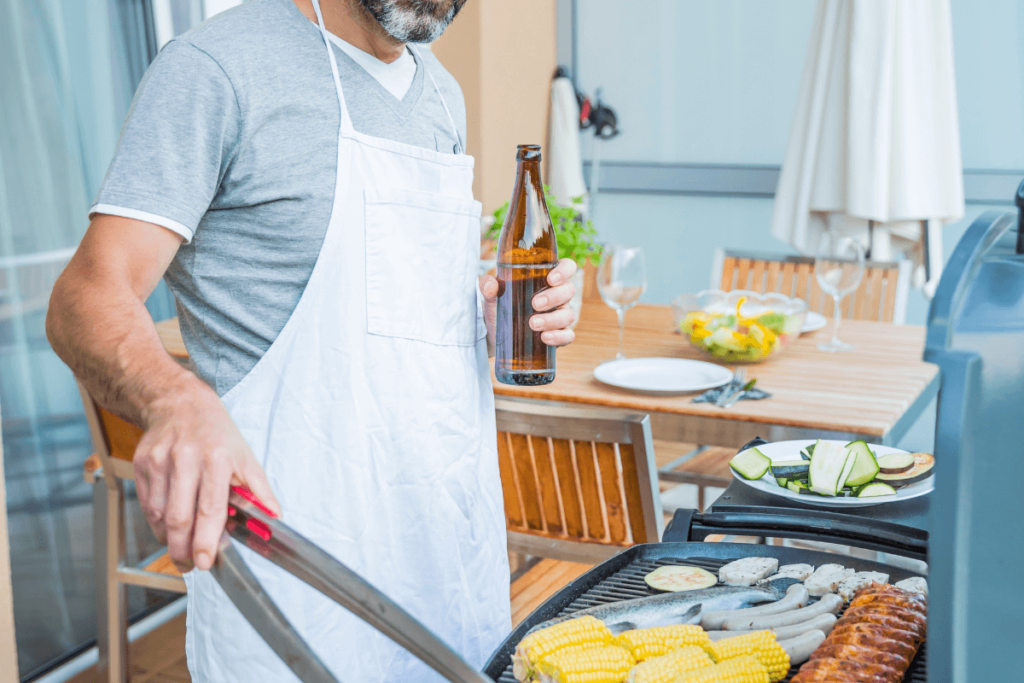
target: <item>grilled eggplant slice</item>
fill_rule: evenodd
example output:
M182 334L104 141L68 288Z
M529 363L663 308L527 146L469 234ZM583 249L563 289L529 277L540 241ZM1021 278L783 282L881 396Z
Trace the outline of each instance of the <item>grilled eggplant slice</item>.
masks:
M913 453L915 462L912 468L904 472L896 474L889 474L879 473L874 480L884 482L894 487L900 487L909 485L926 479L931 476L935 461L932 455L924 453Z
M881 474L901 474L913 468L915 464L915 459L913 454L909 453L892 453L880 457L877 459Z

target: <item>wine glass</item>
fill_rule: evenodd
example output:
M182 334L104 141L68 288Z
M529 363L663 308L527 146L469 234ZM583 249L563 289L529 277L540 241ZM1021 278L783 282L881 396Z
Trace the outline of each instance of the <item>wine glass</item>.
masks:
M817 349L828 352L838 352L854 350L854 346L840 341L838 336L841 320L841 301L843 297L855 291L862 279L865 268L865 256L864 249L860 242L854 238L826 232L821 236L815 258L815 277L823 292L832 296L834 303L835 319L831 341L819 345Z
M617 312L619 325L619 343L616 358L620 360L626 358L623 349L625 312L635 304L646 289L646 268L643 250L639 247L628 247L610 243L603 248L597 274L597 283L600 294L605 303Z

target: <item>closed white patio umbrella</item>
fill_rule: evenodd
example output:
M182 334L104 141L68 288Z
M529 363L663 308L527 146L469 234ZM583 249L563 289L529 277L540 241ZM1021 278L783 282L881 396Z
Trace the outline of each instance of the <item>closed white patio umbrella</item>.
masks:
M914 280L930 297L938 281L942 264L941 225L965 215L949 0L819 0L801 82L796 109L775 199L771 233L805 254L813 254L824 229L858 236L874 260L891 261L902 251L917 263Z

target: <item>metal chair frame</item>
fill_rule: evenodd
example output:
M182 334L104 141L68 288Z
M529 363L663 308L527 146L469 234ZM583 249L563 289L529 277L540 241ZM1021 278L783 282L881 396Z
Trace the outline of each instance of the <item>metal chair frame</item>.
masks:
M498 432L553 439L613 444L632 445L645 535L642 539L633 538L633 544L659 542L664 526L649 416L626 411L572 407L552 402L508 399L496 399L496 419ZM559 538L510 528L507 532L509 551L567 561L595 564L614 556L630 545L578 540L569 537Z
M93 474L94 542L96 565L96 608L97 620L98 680L108 683L126 683L129 673L128 640L127 589L129 585L178 593L186 593L185 582L181 577L144 570L156 557L147 558L138 566L126 565L125 491L124 480L134 480L133 462L112 456L110 442L98 406L83 386L78 383L92 439L102 466Z

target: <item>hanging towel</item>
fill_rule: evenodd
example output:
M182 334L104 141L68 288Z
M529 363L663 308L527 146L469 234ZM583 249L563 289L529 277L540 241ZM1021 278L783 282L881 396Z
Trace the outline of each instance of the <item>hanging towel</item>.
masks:
M552 83L548 160L549 166L547 178L552 193L561 205L568 206L573 198L587 195L587 191L583 176L579 123L580 113L574 86L568 77L556 77Z

